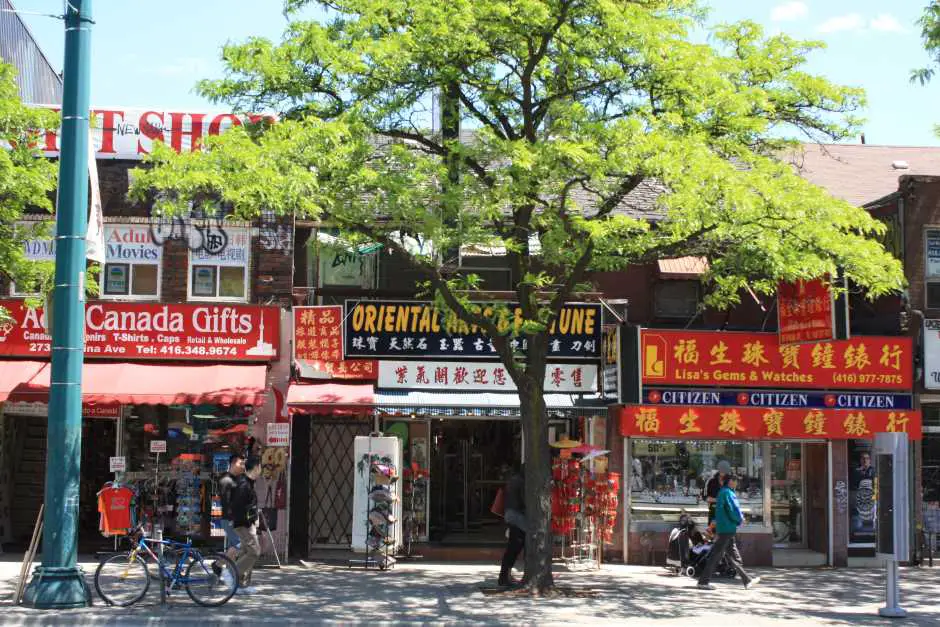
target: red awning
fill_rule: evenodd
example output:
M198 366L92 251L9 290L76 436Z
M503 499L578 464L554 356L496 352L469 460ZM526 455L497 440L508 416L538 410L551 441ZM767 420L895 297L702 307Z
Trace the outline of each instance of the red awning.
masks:
M23 383L30 381L35 380L38 376L48 364L47 362L32 361L24 360L7 360L5 361L0 361L0 402L7 400L13 390Z
M114 362L85 362L83 370L83 403L165 404L261 405L264 399L267 365L176 364ZM50 384L50 364L46 362L26 362L9 360L0 362L0 397L5 389L10 400L21 401L45 400L48 396Z
M290 413L305 413L346 414L359 413L374 404L374 393L372 384L312 383L291 382L287 395L287 402Z

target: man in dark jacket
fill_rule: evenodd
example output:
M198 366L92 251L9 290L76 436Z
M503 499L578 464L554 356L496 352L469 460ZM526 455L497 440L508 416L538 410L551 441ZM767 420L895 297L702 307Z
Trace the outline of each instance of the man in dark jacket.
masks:
M219 491L222 509L221 526L225 533L227 546L226 555L235 560L240 543L232 522L231 501L232 493L237 484L237 478L245 473L245 461L244 456L238 453L233 453L230 458L228 472L222 475L219 481Z
M526 517L524 467L516 467L510 477L505 488L504 514L509 530L507 546L502 561L498 584L504 587L508 587L516 584L512 577L512 569L519 555L524 550L527 525Z
M717 466L717 470L714 474L706 483L703 493L704 500L708 503L708 524L710 525L715 518L717 498L723 482L724 477L730 474L731 469L730 465L727 461L721 460Z
M260 556L261 551L257 535L258 512L257 499L254 484L261 471L259 459L253 458L248 460L245 466L245 473L236 478L236 484L231 493L230 505L233 525L240 542L240 548L236 564L241 580L238 592L244 594L251 594L257 591L252 587L247 586L249 576L254 565Z

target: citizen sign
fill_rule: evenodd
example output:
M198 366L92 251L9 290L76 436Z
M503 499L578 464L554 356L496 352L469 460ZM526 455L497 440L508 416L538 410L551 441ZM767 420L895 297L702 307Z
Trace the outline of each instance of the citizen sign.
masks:
M200 305L96 302L87 304L85 314L85 352L87 357L111 357L149 359L219 360L268 361L277 357L280 317L278 308L243 305ZM44 356L49 354L51 339L46 332L43 310L27 308L22 301L5 301L0 304L10 312L13 320L0 330L0 356Z
M645 402L666 405L748 406L771 407L820 408L867 409L909 409L913 408L911 395L883 393L851 393L787 391L763 391L729 390L710 391L690 389L686 390L668 389L663 390L646 388L644 392Z

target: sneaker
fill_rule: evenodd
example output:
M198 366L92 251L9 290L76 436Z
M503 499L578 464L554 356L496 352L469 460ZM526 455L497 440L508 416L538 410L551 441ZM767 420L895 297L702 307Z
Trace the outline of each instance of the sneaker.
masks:
M759 577L754 577L744 584L745 589L750 589L758 585L761 579L761 577L757 576Z
M233 575L228 569L222 572L220 577L221 581L228 587L232 587L235 583L235 579Z
M236 594L246 595L250 595L257 594L257 588L252 586L245 586L237 588Z
M698 583L697 586L699 589L708 590L715 590L716 588L715 586L709 583Z

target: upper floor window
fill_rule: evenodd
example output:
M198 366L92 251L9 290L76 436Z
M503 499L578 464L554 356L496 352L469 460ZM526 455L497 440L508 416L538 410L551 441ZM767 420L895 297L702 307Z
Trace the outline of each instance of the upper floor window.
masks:
M929 228L925 230L925 264L926 304L926 309L940 309L940 228Z
M250 232L248 228L213 223L206 225L195 224L189 239L190 254L189 266L188 297L193 300L248 301L248 280L250 264Z
M700 298L700 281L686 280L665 280L657 282L654 288L654 315L659 318L672 318L687 319L691 318L696 314Z
M151 231L147 225L127 224L105 224L106 262L102 270L100 281L100 290L102 298L123 299L158 300L160 294L162 255L162 247L153 241Z

